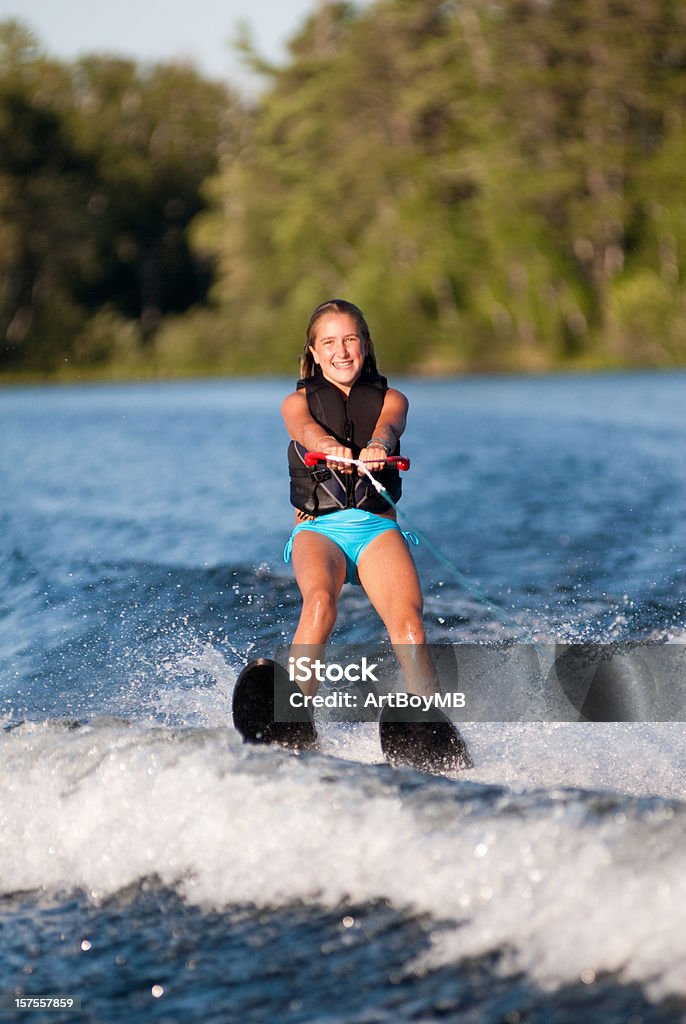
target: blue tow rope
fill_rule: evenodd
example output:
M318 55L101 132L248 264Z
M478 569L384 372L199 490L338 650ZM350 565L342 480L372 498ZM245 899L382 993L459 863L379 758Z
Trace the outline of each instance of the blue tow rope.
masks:
M353 459L336 458L335 461L357 466L368 477L375 489L391 506L412 532L416 534L434 556L454 577L462 588L470 592L479 603L489 607L498 619L509 628L513 629L520 633L524 631L522 626L510 616L486 593L463 574L432 542L409 518L397 505L390 496L387 491L372 474L361 460Z

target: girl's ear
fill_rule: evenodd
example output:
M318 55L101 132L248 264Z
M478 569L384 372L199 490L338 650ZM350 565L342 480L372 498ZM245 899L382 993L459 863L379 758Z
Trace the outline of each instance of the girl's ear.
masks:
M319 361L316 354L314 347L310 344L309 349L309 350L312 355L314 361L316 365L319 365Z

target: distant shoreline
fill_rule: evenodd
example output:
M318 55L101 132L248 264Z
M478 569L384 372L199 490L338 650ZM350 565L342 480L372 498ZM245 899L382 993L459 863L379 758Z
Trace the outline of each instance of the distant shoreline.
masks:
M199 368L182 372L149 368L133 371L115 367L109 368L76 367L51 373L41 372L0 373L0 390L36 386L55 387L65 385L170 383L187 381L282 378L297 378L297 368L267 368L242 366L231 369L227 368L208 369ZM658 373L686 371L686 363L656 366L604 361L576 361L532 367L522 366L479 366L464 368L433 363L397 368L382 367L383 371L396 378L410 377L428 380L461 379L476 377L543 377L553 375L588 375L653 372Z

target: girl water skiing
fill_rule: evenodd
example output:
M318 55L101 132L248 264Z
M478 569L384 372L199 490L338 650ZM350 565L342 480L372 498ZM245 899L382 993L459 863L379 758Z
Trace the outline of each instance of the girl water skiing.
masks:
M378 373L370 331L360 308L345 300L330 300L315 308L308 324L297 389L283 401L282 414L290 437L289 458L291 501L296 508L295 526L283 557L291 560L302 598L302 610L292 644L298 655L323 661L324 648L336 621L339 594L345 582L361 585L383 622L403 672L408 692L426 697L438 692L438 683L426 639L422 617L423 599L419 577L407 542L418 542L412 534L404 534L397 525L395 508L376 490L361 468L340 460L357 459L376 477L395 504L402 494L399 471L386 465L386 458L400 454L400 439L406 427L408 400ZM309 468L304 461L308 450L326 454L326 465ZM317 691L315 676L301 687L309 695Z
M282 403L283 418L291 439L288 454L295 525L283 557L292 562L303 603L288 662L313 666L324 662L325 647L336 621L339 595L345 582L362 586L385 625L410 694L423 698L420 712L399 711L387 703L379 718L381 748L387 761L437 772L472 766L463 739L448 718L430 704L439 688L422 621L423 600L420 583L407 542L418 540L398 527L394 505L402 495L398 469L386 460L398 454L408 412L408 400L379 374L369 329L362 312L350 302L333 299L317 307L309 320L297 387ZM307 682L289 678L284 669L269 659L256 659L241 672L233 692L233 722L247 741L306 748L318 745L312 714L292 713L317 692L319 671L310 672ZM383 494L367 475L373 474ZM312 453L322 455L311 464Z

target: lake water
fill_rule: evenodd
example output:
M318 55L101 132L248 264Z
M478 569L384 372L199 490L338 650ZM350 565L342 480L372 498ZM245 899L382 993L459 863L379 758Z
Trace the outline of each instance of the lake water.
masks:
M244 662L289 640L298 617L298 591L280 555L291 528L280 404L290 381L229 381L0 391L0 975L0 992L80 997L82 1013L33 1011L31 1021L175 1021L364 1024L414 1022L686 1021L686 731L682 723L495 722L464 724L476 768L456 778L436 778L383 765L374 724L325 723L321 752L302 755L243 746L230 725L231 688ZM432 642L501 644L517 624L520 639L606 643L641 640L682 645L685 639L686 373L396 382L409 395L412 413L402 449L413 459L400 508L427 540L415 552L425 590L427 631ZM384 634L359 588L345 587L334 642L375 644Z

